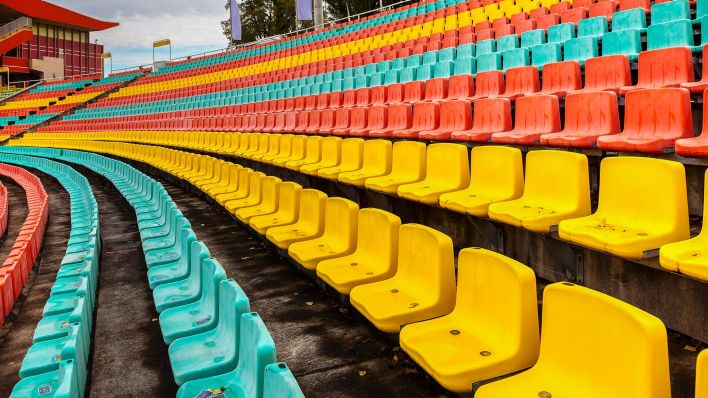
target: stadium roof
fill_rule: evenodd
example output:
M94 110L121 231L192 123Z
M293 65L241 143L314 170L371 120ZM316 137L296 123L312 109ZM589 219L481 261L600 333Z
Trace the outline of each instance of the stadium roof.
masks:
M49 22L57 25L75 28L76 29L90 31L98 31L108 29L117 26L119 23L103 21L81 14L42 0L0 0L0 18L16 18L22 16L30 17L37 20Z

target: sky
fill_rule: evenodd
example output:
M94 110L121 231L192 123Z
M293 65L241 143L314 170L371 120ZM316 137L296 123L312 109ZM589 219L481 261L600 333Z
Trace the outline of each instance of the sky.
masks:
M105 46L104 51L112 53L114 70L152 63L152 43L157 40L168 38L172 41L173 58L224 48L228 43L222 32L220 21L228 19L228 13L224 7L226 0L47 0L47 1L102 20L119 22L120 26L104 31L91 33L92 41L96 39ZM166 60L169 56L167 47L156 49L156 60ZM111 68L106 60L106 69Z

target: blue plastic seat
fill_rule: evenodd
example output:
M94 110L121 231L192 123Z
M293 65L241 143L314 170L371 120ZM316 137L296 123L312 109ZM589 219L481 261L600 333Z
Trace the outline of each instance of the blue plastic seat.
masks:
M247 296L234 280L221 281L219 288L219 298L221 303L229 303L219 307L219 314L218 323L215 329L199 334L181 338L174 341L169 348L169 356L175 381L179 386L188 381L222 374L231 371L236 368L240 354L240 321L242 316L250 311L250 306ZM194 395L188 396L191 398L200 392L198 390Z
M453 71L454 75L463 75L461 74L473 75L477 72L476 63L476 58L462 58L456 60L454 65L454 69Z
M496 47L497 45L496 52L502 53L508 50L519 48L519 43L517 35L507 35L497 39Z
M69 312L42 318L38 323L35 329L32 342L35 343L56 339L69 336L70 331L70 325L79 323L88 328L89 332L92 325L92 308L89 307L89 300L83 296L74 296L74 309Z
M650 50L673 47L694 47L693 24L688 20L678 20L667 23L651 24L647 30L647 49ZM674 0L670 2L683 2L683 0Z
M457 53L456 58L457 60L465 58L471 58L475 57L476 53L475 48L475 44L471 43L467 43L469 44L463 44L458 46L457 49Z
M561 61L561 47L559 43L550 43L549 43L532 47L531 52L531 61L533 66L538 66L539 68L546 64Z
M636 61L640 52L642 51L641 36L641 32L635 29L633 30L626 30L607 32L602 38L602 55L626 55L631 60Z
M623 30L641 29L640 30L646 29L646 19L645 10L642 8L634 8L632 9L616 12L612 14L612 32L617 32Z

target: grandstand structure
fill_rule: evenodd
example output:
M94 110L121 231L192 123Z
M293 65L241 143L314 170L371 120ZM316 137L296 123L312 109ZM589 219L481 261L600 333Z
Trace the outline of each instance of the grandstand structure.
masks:
M316 30L223 52L169 63L155 70L133 70L100 78L44 82L0 104L0 232L6 236L0 247L7 257L0 268L0 364L0 395L71 397L91 396L264 397L531 397L708 398L708 204L708 18L708 0L425 0Z

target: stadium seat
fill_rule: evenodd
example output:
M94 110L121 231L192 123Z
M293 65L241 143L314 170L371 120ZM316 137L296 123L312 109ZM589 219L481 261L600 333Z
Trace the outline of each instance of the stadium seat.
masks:
M381 176L369 178L365 181L365 186L369 189L394 195L398 192L398 187L405 184L415 183L424 179L426 171L426 159L427 153L425 143L412 141L398 141L392 145L391 168L390 172Z
M201 279L211 276L201 274L202 267L202 263L207 260L201 256L201 251L194 248L190 252L191 256L189 269L190 271L186 278L158 285L153 290L153 299L158 313L162 313L166 309L189 304L196 302L201 298ZM193 246L197 244L196 241Z
M526 157L525 180L524 193L519 199L491 204L488 210L490 218L512 225L541 233L547 233L562 220L585 216L590 214L590 194L587 156L581 154L558 151L540 150L529 152Z
M324 225L322 234L312 239L292 243L288 248L288 255L305 269L314 271L321 260L349 255L354 251L357 237L357 218L359 210L357 204L343 198L326 198L325 203Z
M708 397L708 377L708 350L703 349L698 356L696 368L696 373L695 398L704 398Z
M418 102L413 105L413 110L412 123L410 128L392 131L391 137L396 138L415 139L419 138L419 132L424 131L437 129L440 122L440 104L435 102Z
M342 139L339 137L326 137L322 139L321 148L321 155L319 161L312 163L300 166L299 171L303 173L316 176L319 170L331 167L335 167L341 162Z
M217 397L231 395L235 397L263 397L264 380L266 365L276 362L275 344L260 316L254 312L242 314L234 323L240 323L239 331L236 341L228 342L238 347L238 363L230 363L228 371L206 376L202 378L186 382L179 389L176 396L180 398L190 398L202 395L205 390Z
M534 95L521 97L516 101L514 130L506 132L498 132L491 135L491 141L502 143L522 145L534 145L538 143L541 135L560 131L560 119L559 100L557 96L549 95Z
M419 182L398 186L398 196L415 201L432 205L438 203L439 196L444 193L459 190L469 185L469 165L467 148L459 144L440 143L429 145L427 149L425 178Z
M701 280L708 281L708 260L703 249L708 238L708 230L706 222L706 218L704 215L703 227L698 235L690 239L686 236L680 241L666 244L660 247L659 257L661 266L666 269L684 274ZM705 215L708 208L708 201L704 200L703 213ZM706 193L708 193L708 185L704 185L704 198ZM704 177L704 182L708 182L708 172Z
M471 128L472 124L472 107L470 102L465 100L450 100L440 103L440 122L438 128L431 130L423 130L419 132L418 138L424 140L449 140L452 132Z
M590 216L560 221L558 233L562 239L621 257L640 260L653 250L657 250L664 244L687 239L689 235L688 205L685 172L682 164L666 160L634 157L603 158L600 170L600 190L597 211ZM653 197L649 202L627 200L639 197Z
M179 258L171 262L149 268L147 274L150 288L154 289L156 286L181 280L187 278L191 272L191 268L200 264L202 259L209 257L209 252L205 245L197 241L195 234L190 228L185 228L181 230L181 241L182 253Z
M316 136L312 136L306 138L305 144L304 157L300 158L293 153L290 160L284 162L285 167L292 170L298 170L303 166L313 164L319 162L321 158L323 137Z
M357 239L355 251L349 255L320 261L316 270L318 277L341 294L348 295L355 286L379 281L390 278L395 274L398 244L398 234L401 223L400 218L393 214L378 209L366 208L359 211Z
M451 140L456 141L488 142L493 133L512 130L511 105L510 100L506 98L486 98L474 101L473 106L474 110L472 127L468 130L456 131L451 133Z
M621 87L620 94L625 95L628 91L640 89L670 87L678 87L683 83L694 82L693 62L690 48L684 47L674 47L640 52L638 59L638 80L636 85ZM677 0L678 3L684 0Z
M175 340L169 345L169 356L175 381L179 386L188 381L221 374L234 369L239 360L240 348L238 344L241 332L239 319L251 310L248 298L238 284L232 280L224 280L219 283L219 293L218 318L216 327L209 331Z
M281 182L280 178L269 176L265 176L265 174L259 172L255 172L250 175L249 181L248 194L245 198L226 202L224 206L231 214L235 214L240 209L248 208L256 206L260 204L263 198L263 185L265 181L270 180L273 184Z
M651 89L633 90L627 93L625 100L625 107L624 130L619 134L598 137L598 147L605 150L634 151L659 154L673 148L676 139L693 137L693 131L689 91L681 88L661 88L659 89Z
M537 92L540 90L540 82L538 69L531 66L523 66L521 67L512 68L506 71L505 86L505 90L499 97L510 99L513 102L518 98L525 95Z
M290 370L284 362L268 364L265 368L263 387L263 398L279 398L283 397L288 398L305 398L298 384Z
M350 295L351 304L377 328L387 333L398 333L403 325L446 315L453 309L455 298L455 275L452 240L447 236L431 228L416 224L406 224L401 226L399 234L398 254L396 272L393 277L380 281L357 286L352 289Z
M703 157L708 156L708 119L706 111L708 108L708 102L704 101L703 104L703 112L702 131L699 136L686 138L677 139L675 142L675 149L677 153L682 156L695 157ZM708 98L705 96L708 91L704 91L704 98Z
M84 330L87 326L77 323L68 326L70 329L66 336L51 340L44 341L36 343L30 346L25 355L19 371L19 377L22 379L47 373L59 371L61 355L68 350L72 351L66 355L70 358L81 355L84 358L76 358L84 363L88 362L88 355L87 348L90 343L90 338L88 333Z
M509 258L485 249L477 248L468 248L460 251L458 259L458 276L456 304L451 313L436 319L410 324L403 327L400 334L400 343L403 350L446 389L459 393L471 392L473 383L502 376L528 368L537 361L539 350L539 336L535 276L530 268Z
M521 373L480 387L475 398L504 398L528 395L594 397L598 396L635 398L644 397L671 397L666 328L659 319L621 301L590 289L562 281L545 287L543 298L542 331L539 360L532 368ZM571 342L575 350L569 351L568 346ZM613 358L612 362L607 361L608 356ZM621 351L624 355L615 355Z
M702 94L707 87L708 89L708 62L702 62L702 67L701 78L699 81L691 82L687 82L681 83L680 87L688 89L692 94ZM702 55L701 59L708 59L708 45L702 46L701 55ZM702 29L703 32L708 35L708 23L705 29Z
M235 211L234 215L242 222L247 224L249 219L252 217L267 214L271 214L277 210L278 200L278 185L282 182L278 178L269 176L262 180L260 201L257 205L239 208Z
M351 171L343 172L338 175L338 180L345 183L363 187L367 179L384 175L390 172L391 168L392 154L392 145L391 141L374 139L365 141L363 147L363 151L361 167Z
M266 233L267 239L281 249L287 249L290 244L297 242L316 238L322 234L324 227L324 207L327 196L320 191L312 189L301 189L299 197L299 204L297 221L291 224L280 225L269 228Z
M602 57L588 58L585 64L585 84L582 91L613 91L618 93L621 87L630 86L632 82L630 70L630 63L628 57L624 55L611 55Z
M393 131L406 130L411 128L413 120L413 109L411 104L393 104L388 107L388 122L385 128L381 129L370 130L368 134L369 137L391 138Z
M341 155L339 163L335 166L322 168L317 170L317 175L324 178L331 179L337 179L337 177L340 173L347 172L359 169L361 167L363 154L364 140L360 138L346 138L341 141Z
M474 96L470 99L474 101L479 99L497 97L501 95L505 90L505 80L503 72L498 70L493 71L489 71L477 73L475 76L475 81Z
M581 89L582 85L582 80L580 67L580 63L576 61L552 62L543 66L542 77L543 82L542 87L538 94L547 95L554 95L563 98L567 92Z
M611 134L616 134L620 132L620 126L617 96L614 92L590 92L580 91L568 95L565 100L565 119L564 128L561 132L543 134L539 137L541 144L551 146L582 148L589 148L594 147L599 136Z
M208 258L201 261L201 278L200 283L201 291L199 300L189 304L167 309L160 314L159 319L160 326L164 341L169 346L175 339L204 332L214 328L218 324L217 302L219 298L219 285L221 281L226 280L226 273L216 260Z
M497 146L478 146L471 149L471 160L470 183L464 190L441 194L439 201L440 206L455 211L487 218L489 205L492 203L511 200L520 197L523 191L523 169L521 151L516 148Z
M255 216L249 219L249 225L257 232L262 235L266 234L267 229L273 227L291 224L297 221L300 193L302 187L298 184L291 182L282 182L276 185L278 190L277 197L277 211L270 214Z

